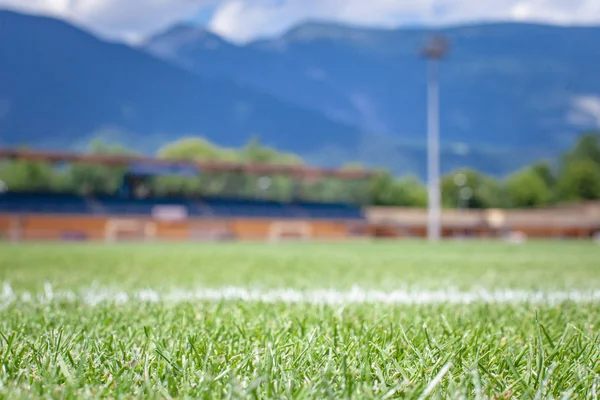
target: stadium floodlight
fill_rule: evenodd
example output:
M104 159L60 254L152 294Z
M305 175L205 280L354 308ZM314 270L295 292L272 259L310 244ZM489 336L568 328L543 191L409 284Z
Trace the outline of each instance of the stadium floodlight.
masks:
M441 237L441 200L440 177L440 155L439 132L439 63L447 54L449 50L449 45L447 40L441 36L434 36L429 41L422 49L422 55L428 60L427 95L427 128L428 190L428 237L431 242L439 241Z

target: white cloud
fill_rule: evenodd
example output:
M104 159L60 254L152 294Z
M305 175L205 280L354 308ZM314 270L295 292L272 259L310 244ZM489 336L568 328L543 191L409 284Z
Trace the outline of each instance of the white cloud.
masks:
M600 96L590 95L581 95L583 96L578 96L572 99L572 108L567 116L568 122L581 127L592 128L600 128Z
M421 22L431 24L451 23L478 20L503 20L542 21L561 24L589 24L600 23L600 0L595 0L0 0L0 7L8 7L33 12L58 16L83 25L105 36L132 39L145 36L167 25L192 16L203 6L216 5L216 11L210 23L212 29L229 38L238 41L246 41L257 37L277 34L306 19L323 19L362 25L392 27L408 22Z
M227 0L217 10L211 22L210 26L215 32L235 40L243 41L260 36L267 36L279 33L298 22L309 19L324 19L363 25L372 25L390 27L398 25L398 21L407 15L422 15L427 14L435 0L413 0L409 1L387 0L293 0Z
M600 1L596 0L283 0L225 0L215 14L211 23L212 29L221 34L235 40L244 41L260 36L267 36L279 33L296 23L308 19L324 19L362 25L394 27L406 22L420 22L430 24L439 24L481 20L502 20L541 21L560 24L589 24L600 23Z
M201 7L213 4L219 0L0 0L0 7L59 17L82 25L106 37L134 40L148 35L163 27L194 15Z

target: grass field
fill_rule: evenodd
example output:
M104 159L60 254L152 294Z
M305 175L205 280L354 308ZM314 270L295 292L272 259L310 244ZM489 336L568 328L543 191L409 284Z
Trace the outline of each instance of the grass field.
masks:
M0 333L0 398L91 398L455 398L596 398L600 391L600 246L588 242L534 242L520 246L489 242L457 242L434 245L409 241L395 243L267 244L46 244L0 245Z

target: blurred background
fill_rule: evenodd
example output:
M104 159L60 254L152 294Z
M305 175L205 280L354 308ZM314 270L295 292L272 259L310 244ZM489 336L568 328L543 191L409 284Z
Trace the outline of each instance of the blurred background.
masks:
M424 237L500 237L521 241L528 237L597 239L600 231L600 4L595 0L432 0L428 1L352 0L130 0L123 2L108 0L0 0L0 240L279 240L283 238L326 239Z

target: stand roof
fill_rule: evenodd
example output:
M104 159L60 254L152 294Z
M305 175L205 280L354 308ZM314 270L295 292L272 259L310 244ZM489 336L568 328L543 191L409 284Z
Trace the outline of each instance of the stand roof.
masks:
M365 179L371 177L374 172L363 170L324 169L319 168L293 165L281 165L254 163L239 163L204 161L171 160L142 156L108 155L75 153L51 151L37 151L6 149L0 148L0 158L8 158L55 163L65 162L72 163L81 163L112 166L134 166L147 169L162 168L173 171L184 170L188 172L192 168L199 173L206 172L233 172L257 175L287 175L296 179L325 177L349 180Z

